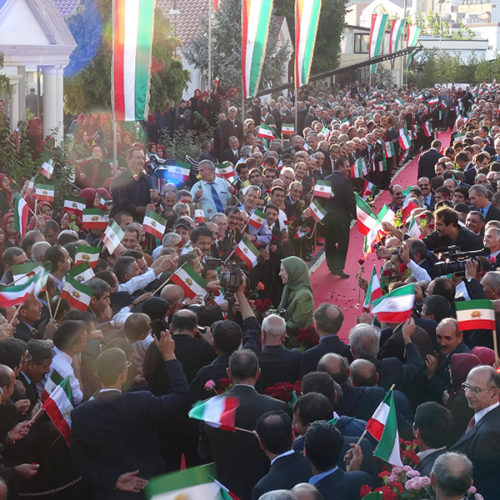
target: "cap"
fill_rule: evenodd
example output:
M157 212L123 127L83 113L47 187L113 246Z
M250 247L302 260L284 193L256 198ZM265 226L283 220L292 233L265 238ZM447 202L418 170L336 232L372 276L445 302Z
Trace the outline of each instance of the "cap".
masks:
M188 218L184 218L186 217L181 217L175 221L173 227L176 228L182 226L189 230L192 229L192 225Z

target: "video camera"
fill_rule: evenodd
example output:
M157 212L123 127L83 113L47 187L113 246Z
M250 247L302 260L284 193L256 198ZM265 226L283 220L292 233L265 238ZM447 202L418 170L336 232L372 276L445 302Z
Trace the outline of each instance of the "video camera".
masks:
M224 265L223 259L208 257L205 262L205 269L214 269L221 268L220 277L220 286L224 289L226 296L233 295L238 290L242 283L244 278L244 275L241 268L242 264L236 261L230 261Z
M471 260L476 263L477 267L482 271L493 271L497 269L497 264L489 261L486 258L484 249L464 252L457 246L453 245L440 249L435 249L434 253L441 253L445 261L441 262L437 262L434 266L435 276L440 276L449 274L464 275L467 261Z

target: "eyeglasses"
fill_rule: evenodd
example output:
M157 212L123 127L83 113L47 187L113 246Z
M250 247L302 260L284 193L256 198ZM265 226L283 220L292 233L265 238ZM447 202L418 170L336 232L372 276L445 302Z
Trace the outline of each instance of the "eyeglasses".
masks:
M475 394L478 395L485 391L491 390L491 388L485 388L473 387L466 383L462 383L462 385L461 385L464 391L469 392L467 391L471 391Z

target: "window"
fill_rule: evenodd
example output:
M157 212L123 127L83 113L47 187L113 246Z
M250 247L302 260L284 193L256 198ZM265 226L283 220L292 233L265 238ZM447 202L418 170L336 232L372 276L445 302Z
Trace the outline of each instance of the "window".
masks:
M367 54L368 52L369 34L358 33L354 33L354 53Z

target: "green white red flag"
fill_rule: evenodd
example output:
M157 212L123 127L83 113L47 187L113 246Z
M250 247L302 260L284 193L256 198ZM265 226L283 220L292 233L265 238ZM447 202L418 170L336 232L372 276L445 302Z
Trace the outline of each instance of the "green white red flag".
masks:
M373 58L381 54L383 45L383 38L388 18L388 14L372 14L370 35L369 42L369 59ZM376 64L372 64L370 67L371 74L375 74L376 68Z
M168 168L168 174L169 180L175 181L186 182L189 178L191 168L190 164L183 162L176 162L176 165L168 165L167 170Z
M385 157L388 158L395 157L396 155L395 146L393 142L391 141L387 141L384 143L385 153Z
M128 121L145 120L147 115L147 103L149 96L149 89L155 1L151 0L113 0L113 49L112 72L112 103L116 121Z
M406 235L412 238L422 238L422 234L421 232L419 223L418 223L413 215L410 217L408 229L406 233Z
M374 194L377 188L377 186L373 183L369 181L365 180L362 197L366 200L367 197Z
M189 412L189 417L197 420L201 420L213 427L228 431L235 431L235 423L236 411L239 405L239 399L236 397L224 396L222 395L213 397L207 400L196 403Z
M185 263L170 276L169 280L183 288L185 294L190 300L198 296L205 297L207 293L205 288L207 284L205 280L187 263Z
M265 124L261 124L260 126L259 124L258 130L257 137L263 138L271 140L274 140L274 133L273 129L269 126Z
M242 79L243 93L245 98L253 98L258 88L265 56L269 30L269 25L273 8L273 0L242 0Z
M68 272L66 276L70 276L80 283L84 283L95 277L95 274L91 266L87 262L83 262L74 266Z
M248 220L248 224L253 227L257 229L261 228L266 218L265 214L260 210L255 208Z
M317 180L314 186L313 195L316 197L331 198L332 196L332 187L330 182L328 181L321 180Z
M93 208L87 209L87 208L83 210L82 221L82 227L85 229L107 229L109 222L109 218L108 214L103 212L100 208Z
M54 169L54 160L50 159L43 163L40 169L40 173L46 177L50 179L53 173Z
M409 284L395 289L387 294L376 300L372 304L372 314L376 316L379 322L394 323L400 323L405 321L411 316L413 309L415 297L415 284Z
M83 198L72 196L68 196L64 201L63 207L67 212L72 213L78 216L83 217L83 210L86 209L86 200Z
M103 211L107 211L109 207L109 202L112 201L110 197L109 198L106 194L102 194L100 197L99 204L99 208Z
M205 217L204 210L200 208L195 208L195 223L198 224L204 224L205 222Z
M321 0L295 0L295 87L298 88L308 84L315 45L317 31L322 4Z
M288 123L282 123L282 135L294 135L295 131L295 129L294 124Z
M81 245L75 248L75 266L81 263L86 262L91 266L89 267L95 268L99 259L100 249L99 247L92 247Z
M405 101L401 98L397 97L396 96L395 101L399 106L404 107L406 106Z
M50 373L45 383L41 396L41 402L45 402L48 397L63 380L63 377L54 368Z
M377 440L378 444L374 451L374 455L392 465L398 466L402 466L399 443L399 436L397 426L397 419L396 412L392 390L389 390L384 399L375 411L373 415L367 423L366 428L367 432Z
M407 36L406 47L412 47L416 45L418 41L420 33L420 26L408 24L407 31ZM410 63L413 54L410 53L406 56L405 67L407 69Z
M79 282L78 280L67 274L60 297L66 300L72 308L82 311L87 311L93 294L93 289Z
M0 288L0 307L5 308L21 304L23 304L31 293L33 292L37 276L34 276L25 283L20 285L16 285Z
M146 210L143 222L143 228L144 232L150 234L156 238L161 239L165 233L167 222L162 216L150 210Z
M434 132L433 128L430 122L428 121L426 121L423 125L423 129L424 133L427 138L431 137Z
M251 269L256 265L259 259L260 254L256 247L245 237L243 237L236 247L235 250L236 255Z
M399 143L402 149L406 150L410 149L411 145L411 135L404 130L405 129L400 129L399 134Z
M225 162L222 164L216 165L216 175L219 175L218 176L229 180L234 178L235 177L235 173L234 168L231 162Z
M495 330L495 312L492 300L482 299L477 300L461 301L456 301L456 311L459 330L464 331L476 329L484 329Z
M28 262L24 264L13 265L11 271L16 285L21 285L25 284L33 277L43 272L44 268L40 262L37 261L33 262Z
M41 201L45 201L50 202L54 201L54 185L36 184L34 197L38 200Z
M399 47L399 45L404 28L405 24L405 19L394 19L391 24L391 28L389 42L389 50L391 54L397 51ZM395 68L394 67L394 57L391 61L391 69Z
M43 404L43 408L65 440L67 445L70 446L71 426L71 411L73 410L74 406L73 398L69 376L66 376L60 383L50 394Z
M116 248L117 248L124 236L124 232L120 227L115 221L111 221L111 222L105 230L102 241L108 250L109 253L112 254Z
M351 178L360 178L367 174L367 167L365 161L363 157L362 157L358 159L357 159L351 167Z
M363 308L369 310L371 303L375 300L379 298L384 294L381 287L380 282L375 265L374 265L371 277L370 278L366 292L364 301Z
M356 210L357 224L358 230L361 234L366 235L374 228L379 225L379 221L377 217L374 213L369 205L355 192L356 206Z
M320 204L315 198L311 202L310 206L311 212L312 217L317 221L315 222L321 223L324 217L326 216L327 212Z

